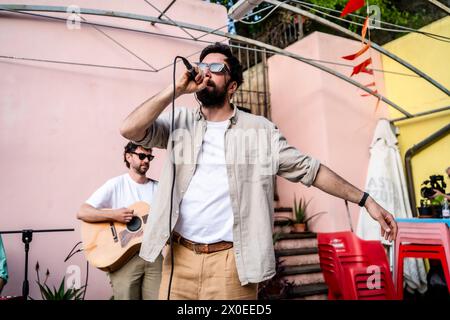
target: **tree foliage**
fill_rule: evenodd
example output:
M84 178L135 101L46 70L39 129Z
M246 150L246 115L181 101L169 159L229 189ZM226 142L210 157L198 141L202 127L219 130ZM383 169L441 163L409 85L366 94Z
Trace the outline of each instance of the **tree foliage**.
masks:
M406 0L365 0L370 6L375 5L380 8L381 16L381 21L384 22L411 28L418 29L432 22L445 16L445 12L430 3L426 0L418 0L414 1ZM237 22L236 29L238 34L256 39L262 34L269 32L273 26L292 18L296 15L281 9L277 9L267 19L261 20L272 10L269 9L248 19L248 21L255 22L262 20L262 22L250 25ZM404 32L397 32L371 29L370 34L372 41L381 44L391 41L405 34ZM307 3L335 10L341 12L349 0L303 0ZM341 34L329 28L308 19L306 19L303 28L306 35L315 31L319 31L334 34ZM334 22L354 32L358 33L361 31L361 27L357 25L335 19L324 15L310 8L310 12ZM228 9L238 0L213 0L211 1L224 5ZM362 24L364 19L353 16L347 16L345 19ZM367 6L353 13L365 17L367 14ZM332 12L325 9L317 8L316 9L335 16L339 16L339 12ZM254 12L271 5L264 2L252 11ZM382 24L381 27L388 29L396 29L396 27ZM301 5L292 1L287 3L294 6L299 6ZM303 5L302 9L307 10Z

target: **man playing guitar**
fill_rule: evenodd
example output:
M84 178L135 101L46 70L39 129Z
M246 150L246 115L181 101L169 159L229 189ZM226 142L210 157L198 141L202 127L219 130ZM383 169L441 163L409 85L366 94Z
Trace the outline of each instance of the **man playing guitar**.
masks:
M129 169L127 173L109 180L95 192L91 196L80 208L77 214L77 218L89 223L106 222L118 222L126 224L133 218L133 210L128 208L132 204L141 201L151 204L157 187L157 182L146 177L150 162L154 157L151 149L146 149L130 142L125 146L124 155L124 161ZM145 261L136 253L119 269L108 273L111 283L115 300L150 300L157 299L161 278L162 258L161 254L153 263Z

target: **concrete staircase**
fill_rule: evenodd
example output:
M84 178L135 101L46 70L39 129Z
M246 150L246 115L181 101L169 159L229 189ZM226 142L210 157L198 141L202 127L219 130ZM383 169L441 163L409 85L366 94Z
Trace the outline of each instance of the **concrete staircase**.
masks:
M291 211L290 207L276 210L276 216L274 229L275 249L275 253L278 264L278 272L275 281L280 281L286 283L290 283L286 289L285 295L280 298L287 299L314 300L326 300L328 291L319 263L318 247L316 234L311 232L293 233L286 219L282 218L286 216L284 213Z

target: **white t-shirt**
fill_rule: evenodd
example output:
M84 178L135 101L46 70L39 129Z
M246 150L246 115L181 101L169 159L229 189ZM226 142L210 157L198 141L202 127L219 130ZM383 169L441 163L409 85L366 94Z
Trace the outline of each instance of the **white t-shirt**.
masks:
M212 243L222 241L233 241L232 229L234 220L231 204L225 159L224 144L224 134L229 124L229 120L219 122L207 122L207 127L199 156L197 167L180 205L180 215L174 230L184 237L195 242L204 243Z
M116 209L124 207L128 207L138 201L144 201L151 205L153 197L156 192L157 185L157 181L150 180L144 184L140 184L134 181L128 173L122 175L109 180L97 190L93 193L86 203L98 209Z

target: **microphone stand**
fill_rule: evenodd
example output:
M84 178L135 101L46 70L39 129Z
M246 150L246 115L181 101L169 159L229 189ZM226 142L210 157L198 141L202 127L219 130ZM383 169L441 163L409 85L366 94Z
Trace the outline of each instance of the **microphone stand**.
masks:
M0 231L0 235L3 234L22 234L22 242L24 243L25 257L25 271L23 284L22 289L22 298L27 301L29 292L28 271L28 255L30 243L33 237L33 233L61 232L74 231L74 229L47 229L41 230L23 229L25 230L4 231Z

